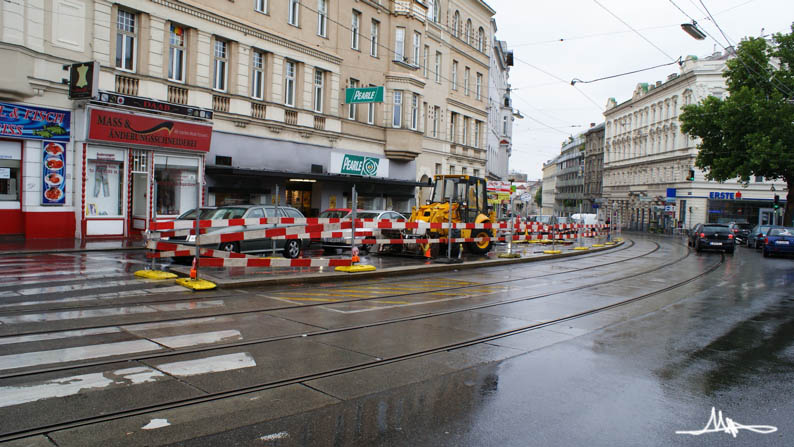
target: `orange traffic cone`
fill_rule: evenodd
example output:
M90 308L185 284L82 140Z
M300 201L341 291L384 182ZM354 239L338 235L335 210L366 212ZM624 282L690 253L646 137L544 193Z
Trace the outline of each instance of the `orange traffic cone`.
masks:
M432 258L431 247L430 243L426 244L426 248L424 252L424 256L429 259L430 258Z
M351 258L352 263L358 263L360 260L358 254L359 254L359 250L358 247L353 247L352 252L352 260Z
M197 259L198 258L194 257L190 271L190 278L194 280L197 279L197 269L196 271L197 263Z

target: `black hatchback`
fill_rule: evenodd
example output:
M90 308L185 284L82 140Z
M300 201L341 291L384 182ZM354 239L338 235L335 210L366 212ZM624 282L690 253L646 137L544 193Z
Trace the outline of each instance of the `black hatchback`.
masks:
M729 225L721 224L698 224L690 234L689 241L689 246L694 247L697 253L703 250L719 250L730 254L734 253L735 247L735 240L734 235Z

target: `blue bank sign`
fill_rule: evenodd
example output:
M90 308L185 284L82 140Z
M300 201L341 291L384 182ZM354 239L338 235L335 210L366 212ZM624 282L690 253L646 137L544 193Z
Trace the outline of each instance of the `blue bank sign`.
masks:
M736 200L735 193L731 192L715 192L713 191L709 193L709 197L710 199L731 200Z

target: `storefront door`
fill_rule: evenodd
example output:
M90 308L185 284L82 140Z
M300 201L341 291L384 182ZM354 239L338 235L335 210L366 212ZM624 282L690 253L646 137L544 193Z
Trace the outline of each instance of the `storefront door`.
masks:
M759 209L759 218L758 225L773 225L776 223L774 219L775 214L773 209L767 208Z

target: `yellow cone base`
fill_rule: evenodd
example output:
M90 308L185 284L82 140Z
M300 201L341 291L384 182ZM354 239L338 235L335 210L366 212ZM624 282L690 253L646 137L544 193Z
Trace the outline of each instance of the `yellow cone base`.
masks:
M621 238L617 238L616 237L615 242L623 242L623 239Z
M579 247L574 247L574 250L587 250L590 248L588 247L583 246Z
M543 253L546 254L559 254L563 252L560 250L544 250Z
M604 244L593 244L592 246L593 248L597 248L604 247Z
M615 245L615 242L605 242L604 246L605 245Z
M502 253L498 255L498 258L520 258L521 256L520 254L516 253Z
M177 275L173 273L156 270L139 270L134 273L134 275L142 278L158 280L169 279L177 278Z
M198 279L196 280L188 278L180 278L175 281L178 285L183 286L192 290L210 290L215 288L216 284L206 280Z
M361 272L374 271L376 270L376 267L372 265L353 265L349 266L339 266L334 269L337 271L351 273Z

